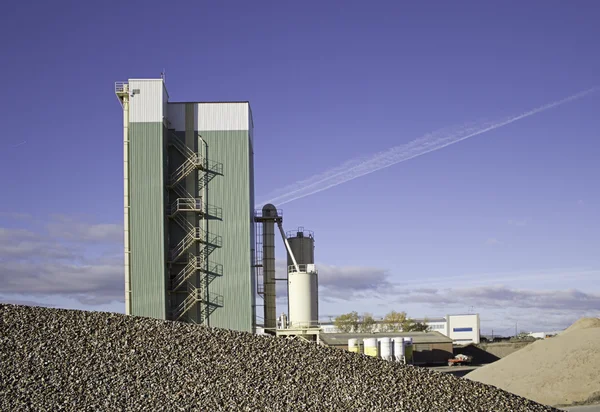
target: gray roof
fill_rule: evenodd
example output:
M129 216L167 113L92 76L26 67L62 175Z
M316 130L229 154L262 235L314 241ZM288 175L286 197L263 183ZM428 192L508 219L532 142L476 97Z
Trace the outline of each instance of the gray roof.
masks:
M321 340L326 344L330 346L341 345L347 345L349 339L356 338L360 340L370 338L377 338L388 337L392 338L397 337L413 337L413 344L426 343L453 343L452 339L436 331L431 331L427 332L396 332L374 333L322 333L319 335Z
M413 321L421 323L424 323L426 319L427 321L428 322L446 322L446 319L442 317L438 318L419 318L413 319Z

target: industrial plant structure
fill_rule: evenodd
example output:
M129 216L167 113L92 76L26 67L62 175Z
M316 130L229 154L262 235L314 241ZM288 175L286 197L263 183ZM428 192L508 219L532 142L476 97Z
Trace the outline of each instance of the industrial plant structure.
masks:
M319 342L320 329L318 319L318 274L314 261L314 233L300 228L294 232L284 233L282 212L272 204L268 204L255 214L257 241L256 273L258 282L257 291L264 301L263 322L262 328L265 333L280 336L299 336L308 340ZM287 252L287 276L283 278L277 278L275 272L275 225L277 225ZM287 285L287 291L288 313L280 316L278 321L276 311L276 281L285 281Z
M254 208L253 130L252 113L248 102L171 102L163 78L157 79L133 79L115 84L115 91L123 108L125 303L126 314L202 324L210 326L250 332L256 332L257 295L264 299L262 328L270 334L302 337L318 341L318 284L314 258L314 235L301 229L286 235L282 225L282 213L268 203L255 215ZM285 276L277 278L275 272L275 224L280 232L288 255L288 269ZM277 326L275 281L286 281L288 292L288 313Z
M170 102L164 80L160 79L134 79L115 84L115 91L123 107L124 164L125 296L126 314L184 321L243 331L253 331L255 326L254 224L253 123L249 102Z

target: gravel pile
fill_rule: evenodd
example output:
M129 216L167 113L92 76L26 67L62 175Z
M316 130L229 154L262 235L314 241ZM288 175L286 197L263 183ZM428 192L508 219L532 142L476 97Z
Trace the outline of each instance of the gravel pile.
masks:
M173 322L131 317L115 314L8 305L0 305L0 410L77 411L294 411L549 411L554 409L486 385L416 367L400 365L336 349L321 347L301 341L263 336Z

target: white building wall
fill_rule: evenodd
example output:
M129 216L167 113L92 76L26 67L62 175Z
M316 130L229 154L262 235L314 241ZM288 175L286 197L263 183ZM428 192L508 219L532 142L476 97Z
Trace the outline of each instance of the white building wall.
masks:
M229 131L234 130L252 131L252 121L249 104L246 102L237 103L224 102L220 103L196 103L195 124L195 130L200 131L218 131L225 130ZM179 131L185 130L185 103L169 103L167 108L169 124L169 128Z
M338 333L338 331L334 324L321 324L321 328L323 333Z
M198 115L196 121L196 130L200 131L241 130L250 130L250 124L249 103L224 103L198 103Z
M128 79L130 99L129 116L129 121L133 123L140 122L163 122L164 110L165 102L167 98L167 93L162 79Z
M551 331L547 332L532 332L527 335L529 336L540 339L544 339L548 336L554 336L559 334L563 331Z
M447 331L446 336L450 337L456 345L457 344L480 343L480 323L479 314L468 314L466 315L447 315L446 329Z
M430 330L439 332L443 334L447 333L446 332L446 326L447 322L443 321L444 322L438 321L434 321L436 322L427 322L426 324L429 326Z

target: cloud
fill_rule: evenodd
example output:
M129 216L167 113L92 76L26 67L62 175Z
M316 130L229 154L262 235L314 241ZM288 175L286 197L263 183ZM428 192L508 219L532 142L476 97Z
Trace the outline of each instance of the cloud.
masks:
M522 227L527 226L529 222L529 219L509 219L508 222L508 224L513 226Z
M498 245L502 243L497 239L495 238L488 238L485 243L488 245Z
M575 289L561 290L539 290L515 289L504 286L484 286L480 287L437 289L415 289L409 295L402 298L403 302L424 303L435 306L444 305L472 305L477 307L494 308L544 309L578 311L600 310L600 294L586 293Z
M319 276L319 284L320 294L324 300L328 300L332 301L339 300L382 298L387 289L392 286L389 280L389 274L385 269L373 267L349 266L339 266L323 264L318 264Z
M37 259L41 258L62 259L74 259L77 255L75 251L55 242L49 237L43 234L38 234L28 230L22 229L14 229L0 228L0 261L19 259Z
M556 281L572 284L592 284L600 275L600 271L587 268L565 268L550 270L533 270L503 273L480 273L411 277L396 280L386 268L363 266L340 266L317 263L319 274L319 299L323 313L334 313L336 309L349 302L372 312L391 304L401 303L413 308L433 308L436 313L452 313L471 306L490 316L497 316L495 323L527 322L534 327L556 328L567 325L579 317L591 314L600 314L600 295L587 288L584 292L573 289L562 290L557 282L554 290L537 290L537 284L549 285ZM87 307L123 302L123 276L122 229L120 225L86 221L56 215L48 223L39 226L40 231L0 227L0 295L3 301L25 302L29 304L52 305L58 302L76 302ZM286 303L286 281L277 283L278 306ZM280 259L276 261L277 278L286 278L287 262ZM527 281L534 289L526 289ZM487 324L482 317L482 325Z
M332 303L353 299L383 299L385 291L392 286L389 280L389 275L385 269L373 267L347 266L340 266L317 263L319 291L319 300ZM278 303L285 303L287 290L285 281L277 282L276 291ZM286 278L287 262L284 260L276 260L276 278Z
M73 298L84 304L100 304L123 300L123 258L120 252L121 244L116 240L113 225L81 222L73 219L54 218L39 232L26 229L0 228L0 293L10 300L10 295L25 295L32 299L52 296ZM96 248L98 242L106 243L104 250Z
M30 219L33 217L31 215L27 213L11 212L4 212L0 211L0 217L6 217L10 219L19 220L25 220Z
M123 238L123 225L107 223L91 223L77 220L71 217L60 215L54 215L52 221L45 226L49 235L60 239L83 242L122 242Z
M42 303L35 301L27 300L16 298L6 298L0 297L0 302L9 304L25 306L37 306L49 307L51 308L56 306L46 303Z

